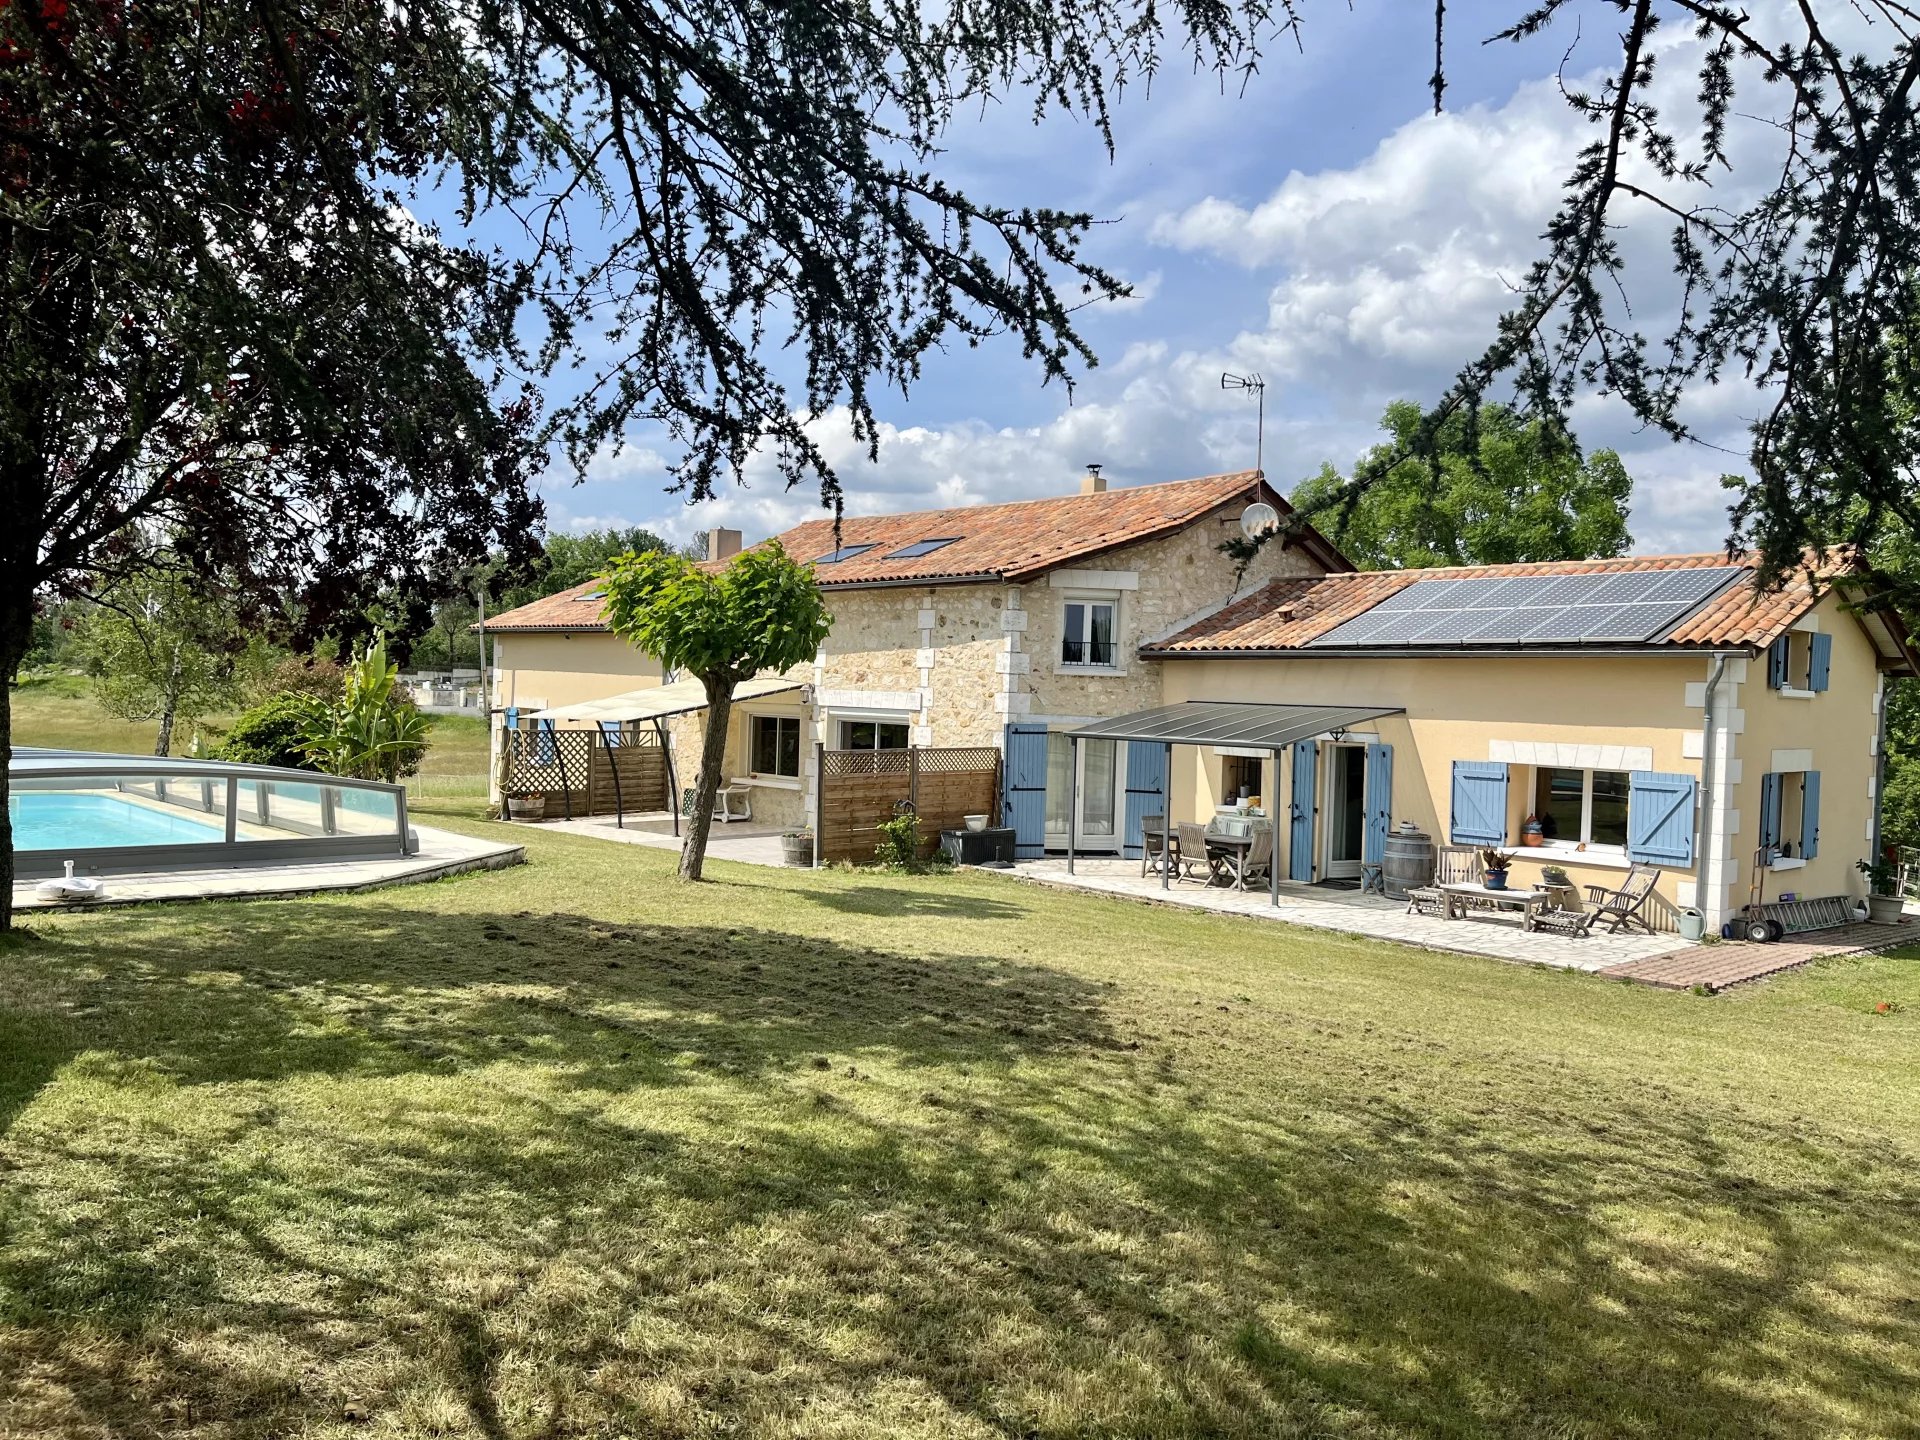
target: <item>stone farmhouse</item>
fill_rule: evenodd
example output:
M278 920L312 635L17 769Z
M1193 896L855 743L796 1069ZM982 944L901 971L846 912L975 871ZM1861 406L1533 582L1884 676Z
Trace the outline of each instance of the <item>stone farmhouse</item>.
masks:
M998 809L1025 858L1060 851L1140 857L1147 820L1202 821L1243 800L1270 826L1274 882L1354 884L1379 862L1391 829L1409 824L1444 844L1516 848L1520 866L1556 864L1578 884L1615 885L1634 864L1661 870L1652 910L1669 924L1680 907L1697 906L1715 927L1753 900L1862 894L1854 863L1877 850L1885 680L1920 670L1903 626L1848 568L1815 560L1784 588L1757 594L1749 560L1724 553L1362 574L1310 527L1262 550L1244 578L1220 548L1251 502L1289 509L1255 472L1112 490L1090 475L1076 495L1008 504L870 517L803 523L776 538L816 569L836 621L814 664L743 685L729 735L729 773L757 822L799 827L815 817L820 763L853 764L833 753L979 746L1002 778ZM495 706L506 722L629 727L643 714L683 776L698 752L703 696L608 634L589 585L489 620L496 647ZM710 564L738 553L738 534L717 533Z
M1065 844L1067 732L1074 725L1159 703L1160 671L1138 651L1272 580L1350 569L1338 551L1311 529L1263 551L1236 588L1236 564L1218 549L1256 499L1287 513L1289 506L1256 472L1243 472L1114 490L1090 472L1074 494L1012 503L844 519L837 546L830 520L809 521L775 537L795 559L813 563L835 619L815 664L785 678L791 686L741 698L731 723L729 775L748 793L755 822L800 826L814 814L816 745L832 750L1004 746L1009 723L1057 736L1046 748L1045 834ZM485 628L494 643L493 707L509 723L666 683L661 666L608 632L590 583L488 619ZM1160 786L1160 755L1143 750L1131 775L1121 747L1089 746L1081 756L1079 833L1089 849L1120 850L1127 787ZM702 710L690 695L662 725L683 778L698 757ZM710 562L722 564L741 548L739 532L720 530L709 535ZM561 714L555 725L601 723Z

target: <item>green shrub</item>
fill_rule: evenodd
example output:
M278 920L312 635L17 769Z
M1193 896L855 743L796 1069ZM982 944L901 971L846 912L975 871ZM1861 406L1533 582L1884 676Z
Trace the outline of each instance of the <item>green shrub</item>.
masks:
M336 704L310 698L304 700L302 746L321 770L344 777L392 782L417 771L427 750L429 725L414 703L397 689L398 668L389 662L383 636L345 666L343 691Z
M890 869L911 870L919 868L918 854L920 842L919 820L917 814L910 812L896 815L893 819L880 823L876 828L878 839L875 855L877 862Z
M243 712L212 752L212 758L235 762L314 770L319 768L302 747L312 703L309 696L289 692L278 694Z

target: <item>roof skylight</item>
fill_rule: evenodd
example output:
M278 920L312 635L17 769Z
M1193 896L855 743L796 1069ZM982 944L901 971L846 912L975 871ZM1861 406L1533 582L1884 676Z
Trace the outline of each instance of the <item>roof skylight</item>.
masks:
M872 543L844 545L817 558L811 563L818 564L829 564L849 560L876 548Z
M896 559L921 557L953 543L961 537L945 537L920 540L893 552L888 558Z

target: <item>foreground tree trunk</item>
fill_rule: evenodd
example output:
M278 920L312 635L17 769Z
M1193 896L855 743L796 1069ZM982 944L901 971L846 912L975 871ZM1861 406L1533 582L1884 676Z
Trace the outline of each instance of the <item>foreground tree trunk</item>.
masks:
M11 719L11 689L31 639L33 609L30 595L0 600L0 935L11 929L15 865L10 805Z
M721 784L732 701L733 678L731 674L702 676L708 700L707 720L696 787L694 807L683 846L679 870L682 879L700 881L718 790Z

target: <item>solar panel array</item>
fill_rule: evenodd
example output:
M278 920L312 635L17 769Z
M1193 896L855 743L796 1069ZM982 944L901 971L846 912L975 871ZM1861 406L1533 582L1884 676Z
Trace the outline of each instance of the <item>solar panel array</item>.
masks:
M1309 643L1314 647L1416 647L1488 644L1642 643L1657 637L1745 573L1742 567L1728 567L1418 581Z

